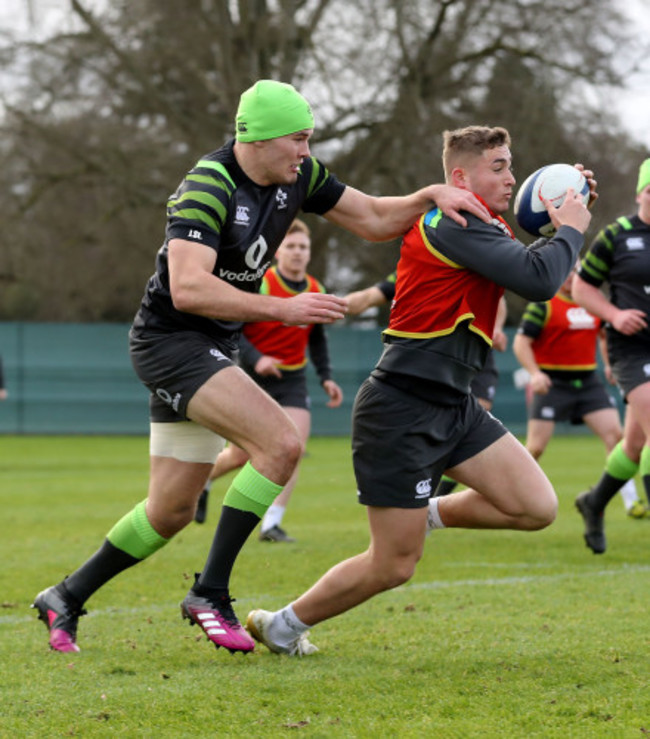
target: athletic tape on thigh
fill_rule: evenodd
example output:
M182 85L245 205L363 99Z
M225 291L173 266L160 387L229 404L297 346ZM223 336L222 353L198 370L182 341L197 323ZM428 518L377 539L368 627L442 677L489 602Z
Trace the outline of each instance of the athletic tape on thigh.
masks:
M222 437L206 428L192 421L185 421L181 422L165 423L154 422L150 423L150 454L154 456L169 457L185 462L202 463L214 463L217 456L225 446L225 441Z

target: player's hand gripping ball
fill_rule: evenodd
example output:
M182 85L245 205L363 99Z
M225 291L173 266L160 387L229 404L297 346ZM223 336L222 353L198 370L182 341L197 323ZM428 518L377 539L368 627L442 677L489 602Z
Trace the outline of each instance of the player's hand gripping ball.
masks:
M557 208L561 205L569 188L582 195L585 205L589 202L589 185L583 174L573 166L561 163L557 163L544 166L534 172L523 182L516 196L514 204L514 211L515 217L520 227L534 236L551 237L555 232L548 213L541 198L549 200Z

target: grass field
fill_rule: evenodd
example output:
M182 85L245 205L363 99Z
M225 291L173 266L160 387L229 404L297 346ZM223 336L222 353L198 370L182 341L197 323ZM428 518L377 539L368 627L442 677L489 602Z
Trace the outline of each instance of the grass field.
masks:
M147 438L0 437L0 502L2 509L0 620L0 736L251 737L640 737L650 735L648 602L650 573L650 520L633 521L625 517L622 502L615 498L608 511L608 553L596 557L583 544L580 520L573 507L574 495L599 476L604 457L601 444L588 436L555 437L542 462L561 499L558 519L547 531L532 533L449 530L433 532L413 581L313 630L311 637L322 651L303 659L273 655L262 648L245 657L214 649L181 619L178 605L207 554L225 484L214 486L207 524L190 526L152 559L122 574L93 597L79 627L80 654L66 655L48 651L46 631L29 606L37 591L60 580L96 549L111 525L145 495L148 467ZM296 596L331 565L367 546L365 510L356 503L348 439L312 438L296 493L284 523L299 542L292 545L267 544L251 537L238 560L232 589L240 619L253 607L277 608Z

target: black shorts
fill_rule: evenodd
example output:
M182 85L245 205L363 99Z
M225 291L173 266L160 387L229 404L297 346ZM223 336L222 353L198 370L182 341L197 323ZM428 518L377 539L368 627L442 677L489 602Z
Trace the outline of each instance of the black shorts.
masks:
M283 371L281 378L270 376L262 376L252 373L251 375L255 382L283 407L290 407L310 410L311 402L308 393L306 373L304 369L289 371Z
M445 406L425 401L372 377L362 384L354 402L352 437L353 464L357 483L359 502L365 505L384 507L411 508L425 507L443 472L476 455L507 433L507 429L480 405L474 395L468 395L459 405Z
M575 425L582 424L585 415L598 410L617 407L616 401L607 391L596 372L586 377L572 380L552 377L552 384L547 395L533 394L528 415L529 419L551 421L568 421Z
M491 368L487 366L475 376L470 385L472 394L481 399L493 402L495 397L498 383L498 372L495 367Z
M630 341L627 347L619 347L615 345L608 344L608 353L612 372L617 384L625 397L638 386L650 382L650 347L644 347L640 342L634 343Z
M138 377L150 391L150 419L154 422L171 422L187 420L187 406L194 394L213 375L223 369L235 365L232 359L233 345L226 340L222 343L203 334L191 331L180 331L172 333L149 332L145 334L131 330L129 335L131 360Z

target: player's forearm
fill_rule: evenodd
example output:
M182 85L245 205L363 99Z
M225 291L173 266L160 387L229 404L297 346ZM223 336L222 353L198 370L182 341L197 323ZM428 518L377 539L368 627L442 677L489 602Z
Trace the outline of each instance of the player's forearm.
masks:
M216 320L252 322L270 320L281 320L282 307L280 298L245 292L208 273L204 273L191 280L180 282L172 286L171 292L174 305L178 310Z
M445 256L530 301L539 302L549 300L557 291L574 265L583 242L583 235L571 227L562 227L554 238L540 245L533 251L493 226L485 224L469 216L469 228L463 228L449 219L442 218L436 230L426 230L431 240Z
M575 276L572 286L572 295L575 302L582 306L589 312L607 322L612 323L616 315L617 309L600 290L601 289L584 281L579 276Z
M381 305L387 301L381 290L377 286L372 286L363 290L353 292L344 297L348 305L348 313L351 315L357 315L372 307Z
M504 279L496 281L516 293L533 301L548 301L559 289L574 265L583 244L583 235L571 227L563 226L553 238L537 249L520 251Z
M169 280L170 294L175 308L180 311L209 318L230 321L257 321L278 319L282 314L281 299L243 291L226 281L217 277L213 273L217 257L216 252L207 246L179 239L172 239L168 246Z
M526 337L521 334L516 334L513 344L513 353L522 367L528 371L531 375L538 371L539 367L535 359L531 344L527 337Z
M379 241L385 241L403 235L421 215L433 207L436 203L432 198L432 188L426 188L406 196L398 197L387 196L374 198L373 209L375 214L374 223L375 238L368 240Z
M507 304L505 299L506 298L502 296L499 302L495 323L494 331L502 331L506 321L507 317Z
M324 215L326 219L370 242L386 241L401 236L410 228L420 215L432 207L433 203L430 187L405 196L387 196L375 197L350 187L346 187L345 191L334 207Z

